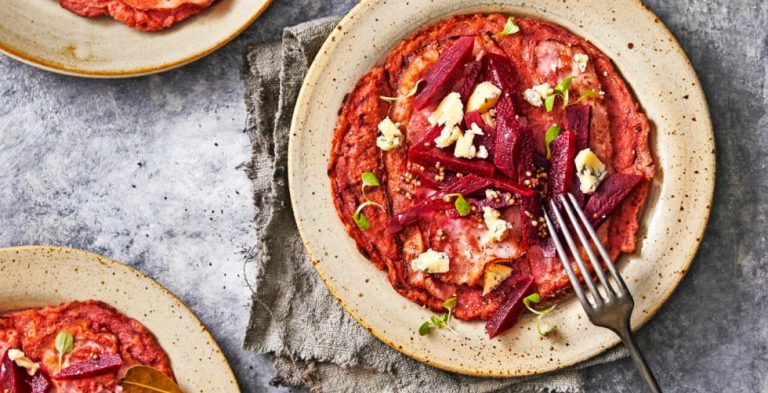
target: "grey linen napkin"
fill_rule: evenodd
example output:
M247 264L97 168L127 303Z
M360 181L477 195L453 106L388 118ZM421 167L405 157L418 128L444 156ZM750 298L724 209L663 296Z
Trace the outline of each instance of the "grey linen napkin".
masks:
M245 73L247 107L249 112L248 130L253 144L253 160L248 171L254 185L254 199L256 210L257 244L246 252L246 263L254 265L256 273L250 322L244 344L245 349L274 354L277 376L272 380L279 385L305 385L313 392L489 392L503 390L522 392L577 392L582 390L582 378L575 368L537 378L492 379L468 377L442 371L412 360L382 343L363 328L339 306L317 275L305 252L292 215L286 178L288 137L293 108L305 74L319 48L339 19L334 17L313 21L285 29L282 43L257 44L248 49ZM577 367L581 368L627 356L621 348Z

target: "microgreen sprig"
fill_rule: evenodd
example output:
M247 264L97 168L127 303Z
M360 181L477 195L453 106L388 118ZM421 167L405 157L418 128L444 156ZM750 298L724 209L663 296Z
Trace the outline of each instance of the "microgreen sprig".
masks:
M451 296L443 302L443 307L449 311L447 313L443 313L439 316L432 316L429 321L424 322L419 328L418 332L422 336L429 334L432 327L443 329L444 328L457 335L459 334L450 326L450 321L452 317L452 311L457 305L457 296Z
M497 38L508 35L513 34L514 34L520 31L519 27L515 22L513 17L509 17L505 25L504 29L500 32L494 35L493 34L493 38Z
M466 200L462 194L457 193L445 195L444 200L448 202L455 197L454 204L455 208L460 215L461 216L465 216L469 214L471 210L471 206Z
M62 331L56 336L54 344L56 349L58 353L58 369L61 370L63 361L63 356L68 353L72 351L74 346L74 340L73 336L69 332Z
M546 133L545 138L546 150L547 154L546 156L548 160L551 156L551 152L550 145L552 141L559 136L561 132L561 128L557 124L553 124Z
M362 182L361 191L365 201L360 205L357 208L353 214L352 217L357 226L364 231L369 229L370 223L367 217L363 213L363 209L368 206L375 206L381 208L386 214L386 211L382 205L373 201L369 200L365 194L366 187L376 187L380 186L380 182L374 173L368 171L361 173L361 184Z
M545 99L545 108L547 112L551 112L554 108L554 104L557 97L561 97L563 104L563 108L576 104L588 98L599 96L601 95L599 93L592 90L585 90L577 100L573 102L569 102L569 93L573 78L573 75L565 78L553 88L554 92Z
M392 102L407 98L414 96L417 92L420 84L425 81L420 79L416 82L414 86L406 95L393 97L382 96L378 97L383 101Z
M541 311L534 309L531 305L532 302L537 304L541 302L541 296L537 293L533 293L523 299L523 303L526 309L533 313L537 315L536 320L536 330L541 336L545 336L549 334L549 333L555 328L544 321L542 321L544 317L553 311L557 305L556 304L546 309Z
M365 196L366 187L376 187L380 186L380 182L374 173L367 171L362 173L361 177L362 183L362 194Z
M381 209L386 212L383 206L373 201L367 200L359 206L356 210L353 215L353 219L358 227L364 231L369 229L370 223L366 216L363 213L363 209L368 206L375 206Z

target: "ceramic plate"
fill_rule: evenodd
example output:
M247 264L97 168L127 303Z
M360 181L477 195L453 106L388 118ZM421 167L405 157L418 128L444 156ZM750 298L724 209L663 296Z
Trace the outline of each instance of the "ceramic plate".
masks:
M289 152L289 179L294 211L302 237L316 267L331 292L354 318L380 339L413 358L449 371L482 376L524 376L552 371L588 359L619 343L612 332L591 325L575 299L564 301L549 321L559 329L551 338L540 339L529 314L499 339L489 340L481 322L453 324L460 336L441 330L420 338L416 329L433 314L394 292L384 274L359 253L353 240L347 236L333 206L331 191L326 171L337 112L346 93L352 90L357 80L403 38L423 26L450 15L481 12L497 12L529 16L554 22L589 40L612 59L629 84L652 124L651 142L658 170L641 221L638 253L621 257L621 272L637 302L631 323L636 330L655 314L680 282L695 254L708 219L715 178L715 156L713 134L707 106L695 72L673 36L653 13L636 0L604 2L564 0L519 1L457 0L399 2L364 0L342 21L322 47L307 76L294 113Z
M82 17L60 7L57 0L4 0L0 12L0 51L12 57L37 67L60 73L80 76L109 78L135 76L155 73L171 69L196 60L214 51L234 38L249 26L268 6L272 0L220 0L206 10L162 32L142 32L128 27L108 17L93 19Z
M113 306L126 315L139 321L154 333L160 344L170 357L172 368L180 386L185 392L212 392L231 393L240 391L234 375L218 345L195 315L172 294L150 278L128 266L101 256L78 250L41 246L29 246L0 249L0 273L3 283L0 287L0 312L12 311L25 308L55 305L75 300L101 300Z

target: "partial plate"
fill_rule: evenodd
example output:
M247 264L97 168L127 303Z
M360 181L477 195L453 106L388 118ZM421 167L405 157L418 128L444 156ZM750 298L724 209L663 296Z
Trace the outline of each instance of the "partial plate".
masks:
M158 32L142 32L128 27L108 17L91 19L79 16L61 7L57 0L5 0L0 10L0 51L27 64L58 73L89 77L113 78L136 76L157 73L178 67L203 57L229 42L247 28L269 5L272 0L219 0L208 9L166 30Z
M0 313L32 307L52 306L71 301L92 299L103 301L113 306L126 315L139 321L152 331L171 360L171 365L180 386L186 392L216 392L225 393L240 392L236 379L225 357L217 344L205 327L181 301L155 281L133 268L102 256L79 250L45 246L27 246L0 249L0 271L3 283L0 287Z
M442 330L421 338L416 329L433 314L395 293L383 273L361 255L352 239L348 237L335 211L326 170L338 110L346 93L351 91L359 78L382 59L393 46L417 29L453 14L495 12L539 18L554 22L589 40L610 57L628 82L652 124L652 145L658 170L641 221L638 253L622 257L621 271L637 301L631 324L636 329L648 321L660 308L681 281L696 252L707 222L714 188L715 156L713 133L705 99L695 72L675 39L655 15L637 0L620 0L609 2L562 0L520 1L457 0L400 2L364 0L346 16L324 44L307 75L295 109L289 149L289 180L294 212L302 237L315 265L326 285L348 312L377 337L394 348L418 360L443 369L470 375L509 377L544 373L582 362L618 344L618 338L610 331L591 325L574 299L563 302L549 321L559 329L550 338L540 339L529 314L499 339L489 340L481 323L453 323L460 336Z

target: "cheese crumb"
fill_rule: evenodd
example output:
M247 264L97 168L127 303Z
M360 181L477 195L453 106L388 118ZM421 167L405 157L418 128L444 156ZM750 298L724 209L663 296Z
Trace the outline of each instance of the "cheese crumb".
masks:
M511 225L510 223L500 218L500 212L495 209L488 207L483 207L483 216L485 224L488 229L488 233L486 235L486 243L499 242L504 240L508 236Z
M449 271L450 260L448 254L444 252L439 252L429 249L426 252L422 253L416 258L411 261L411 268L415 271L422 271L428 273L444 273Z
M473 143L475 135L484 135L482 129L475 123L473 123L470 129L461 135L456 142L454 153L454 156L461 158L474 159L477 154L477 149Z
M478 147L478 151L477 152L476 157L481 159L485 159L489 157L489 153L486 147L482 145Z
M582 74L586 71L587 63L589 59L588 55L579 53L578 53L573 56L573 58L574 68L578 69Z
M548 83L544 83L539 85L536 85L524 91L524 97L527 102L536 107L539 107L543 105L543 100L554 93L554 90L550 87Z
M474 90L467 102L466 112L478 111L482 113L486 112L492 108L498 101L502 92L500 89L490 82L481 82Z
M444 128L441 133L434 141L436 146L440 148L445 148L451 146L454 142L458 141L460 137L464 135L462 131L455 125L452 129Z
M376 144L381 150L389 151L401 146L403 142L403 135L399 128L399 124L393 123L389 117L387 117L379 123L378 128L381 133L382 134L377 137Z
M9 349L7 353L8 357L11 361L15 362L17 366L24 368L27 370L28 375L33 376L36 374L40 367L39 363L34 362L27 357L23 351L16 349Z
M511 276L513 272L513 269L507 266L499 264L494 264L487 267L485 273L484 278L483 297L489 293L505 280Z
M590 194L596 191L599 185L607 175L605 166L601 160L588 148L579 152L575 159L576 172L580 182L580 190L585 194Z
M456 127L462 122L464 115L464 107L459 93L452 92L443 99L432 114L427 118L431 125L437 125L444 126L440 136L434 140L437 146L442 148L450 146L455 140L451 141L449 137ZM438 140L443 140L442 146Z

